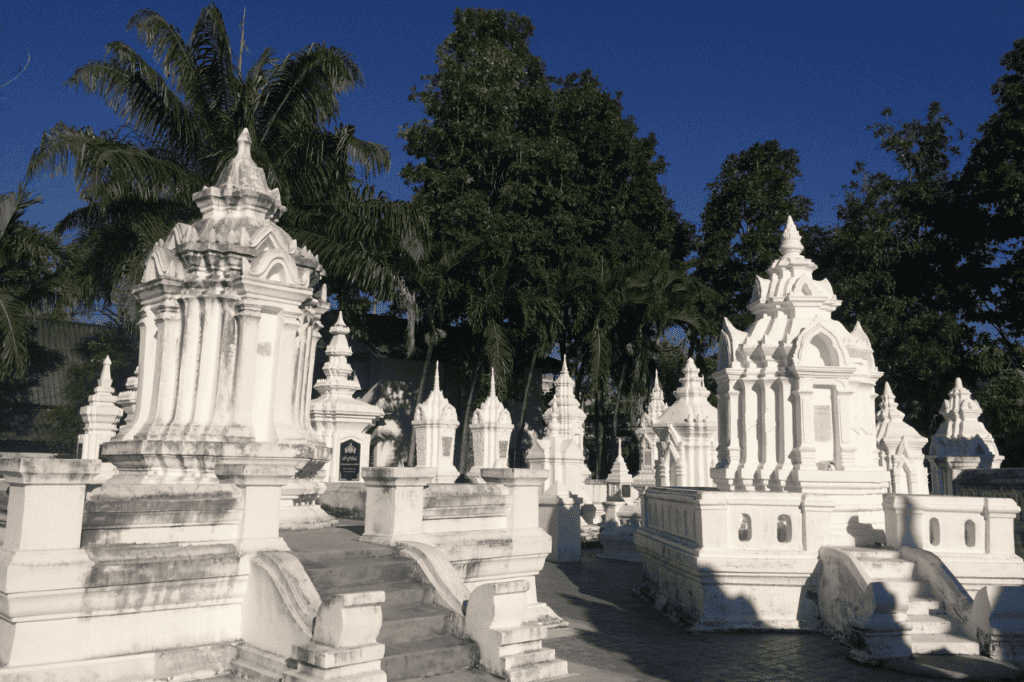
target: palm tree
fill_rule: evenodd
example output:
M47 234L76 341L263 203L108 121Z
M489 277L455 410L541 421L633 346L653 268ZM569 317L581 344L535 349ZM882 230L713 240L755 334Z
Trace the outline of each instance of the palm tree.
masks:
M253 135L252 156L265 171L270 185L279 188L287 211L280 221L285 230L320 256L333 291L364 292L407 306L413 303L389 256L398 251L414 251L420 227L407 205L391 201L361 182L390 167L387 148L356 138L354 126L341 123L338 96L364 83L359 67L346 51L318 43L278 60L267 47L245 74L233 55L221 12L212 4L203 9L188 41L159 14L149 9L136 13L128 23L159 67L154 67L122 41L108 43L106 58L80 66L66 84L97 95L126 122L119 130L96 133L90 128L59 124L46 132L30 163L29 175L67 173L72 169L85 206L69 214L57 226L58 235L70 232L87 253L81 274L100 301L117 305L131 300L124 294L140 279L144 260L155 241L165 236L176 222L199 219L191 195L214 181L234 152L237 135L246 126Z
M22 184L17 191L0 195L0 345L0 381L22 377L28 369L29 354L28 347L29 330L36 315L46 310L56 307L61 289L59 282L69 260L69 252L53 234L23 220L24 213L28 207L42 200L29 192Z

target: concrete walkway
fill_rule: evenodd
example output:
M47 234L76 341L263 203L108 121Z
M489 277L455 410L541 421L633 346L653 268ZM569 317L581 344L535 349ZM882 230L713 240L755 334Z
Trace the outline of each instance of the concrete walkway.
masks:
M848 647L821 634L793 632L725 633L693 633L674 623L632 592L641 577L641 564L596 558L600 549L586 549L581 563L547 564L537 579L538 597L569 622L573 630L563 633L555 632L545 645L556 650L559 657L570 662L570 672L580 672L582 680L693 681L710 682L777 681L909 682L935 679L936 675L949 679L1007 679L1007 667L980 657L919 657L914 666L903 664L910 672L863 666L847 659ZM952 675L941 674L940 668L961 668Z
M1006 667L981 657L920 656L915 662L899 662L894 670L860 665L847 658L848 647L821 634L793 632L693 633L676 624L631 591L640 583L641 564L596 558L600 549L586 549L580 562L560 564L547 563L537 579L538 598L569 622L569 627L551 631L545 645L556 650L558 657L568 661L570 670L582 682L689 682L801 681L816 682L911 682L936 679L1024 679L1007 673ZM362 530L362 521L342 521L345 527L321 531L281 533L294 549L328 544L357 542ZM421 679L433 682L493 682L496 678L479 670Z

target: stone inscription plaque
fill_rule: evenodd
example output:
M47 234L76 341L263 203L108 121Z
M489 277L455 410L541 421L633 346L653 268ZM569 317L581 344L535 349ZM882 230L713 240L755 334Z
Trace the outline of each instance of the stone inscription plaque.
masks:
M339 466L339 480L358 480L359 475L361 444L354 440L347 440L342 443L340 447Z
M831 407L827 405L814 405L814 427L815 441L821 443L832 442L832 422Z

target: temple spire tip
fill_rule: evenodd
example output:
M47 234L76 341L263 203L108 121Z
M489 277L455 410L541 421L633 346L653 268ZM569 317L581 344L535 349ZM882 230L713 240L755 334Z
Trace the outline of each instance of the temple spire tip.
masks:
M798 255L803 252L803 246L799 232L791 215L787 217L786 226L783 233L781 248L780 250L783 257L787 256Z

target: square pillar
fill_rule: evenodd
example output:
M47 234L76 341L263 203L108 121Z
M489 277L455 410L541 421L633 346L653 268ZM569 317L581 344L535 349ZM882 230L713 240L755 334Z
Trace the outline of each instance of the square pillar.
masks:
M8 518L3 547L4 552L80 549L86 485L95 482L101 470L101 463L98 459L76 460L31 458L0 458L0 472L9 486Z
M242 492L242 512L239 524L238 541L239 551L243 554L265 551L290 551L280 534L279 522L281 491L283 486L293 479L298 461L293 459L247 458L241 461L227 461L216 464L217 477L223 482L234 484Z
M509 514L509 530L539 528L539 497L541 488L546 482L548 475L547 470L533 469L487 468L481 470L481 475L485 482L502 484L511 492L511 508Z
M63 622L75 608L94 566L81 544L86 484L95 482L101 471L101 463L99 459L79 460L24 458L0 458L0 472L9 486L7 528L0 554L0 666L27 665L50 662L55 641L53 624Z
M422 526L424 499L424 490L435 478L437 471L434 467L368 467L362 469L361 474L366 486L365 529L361 541L392 545L403 540L418 540L422 534Z

